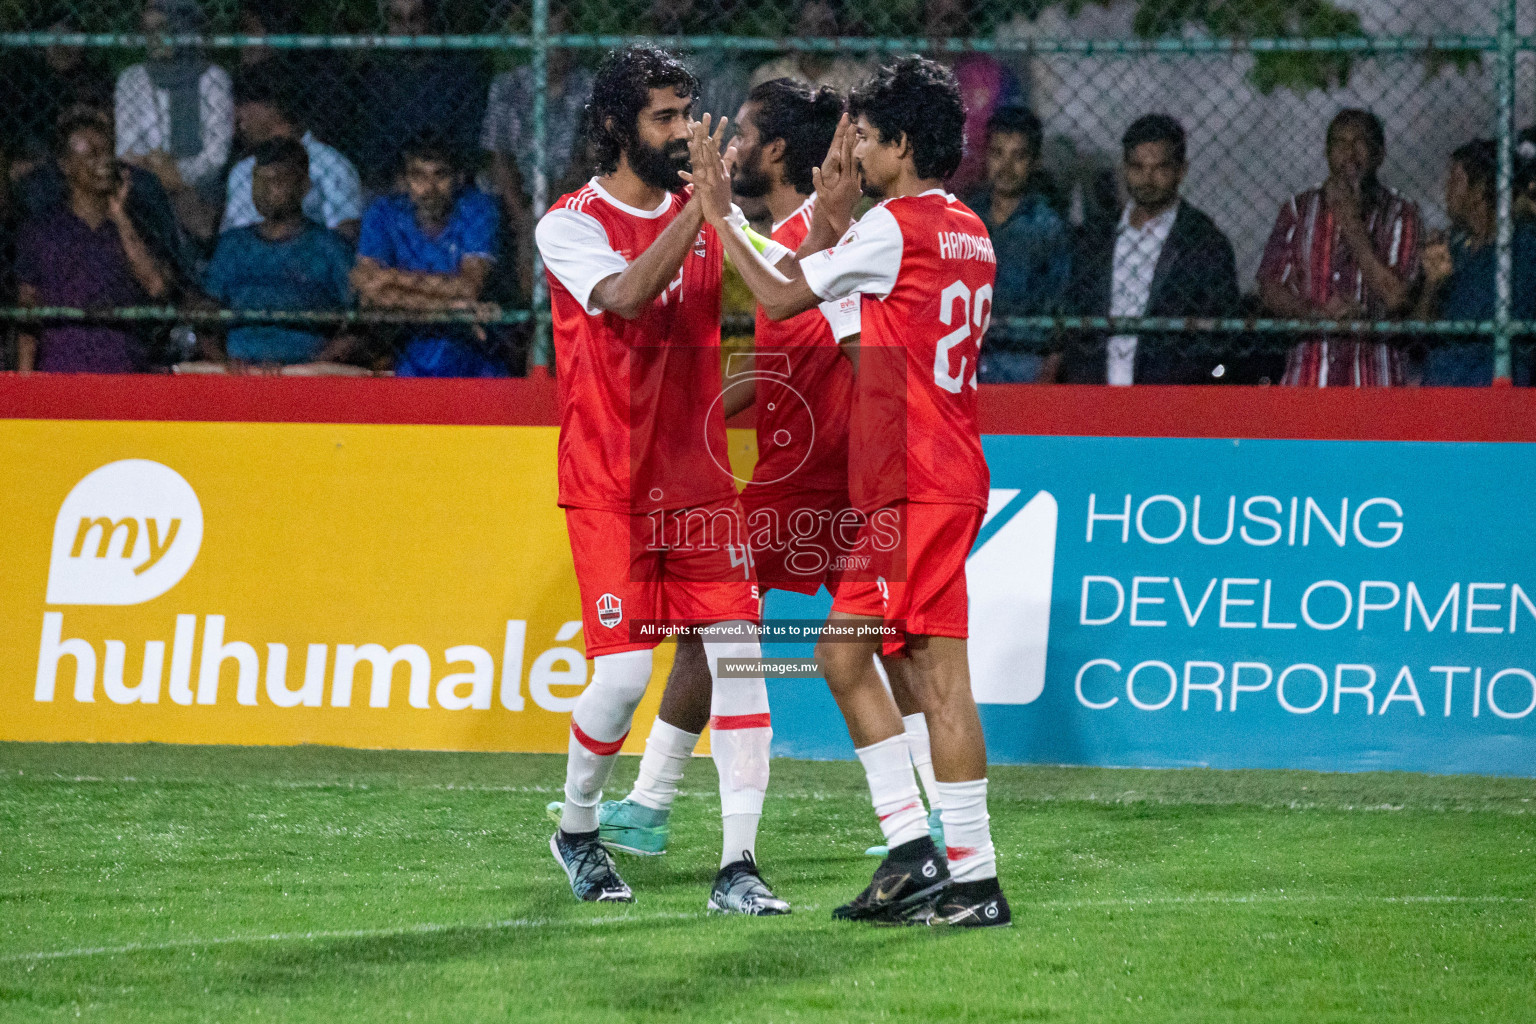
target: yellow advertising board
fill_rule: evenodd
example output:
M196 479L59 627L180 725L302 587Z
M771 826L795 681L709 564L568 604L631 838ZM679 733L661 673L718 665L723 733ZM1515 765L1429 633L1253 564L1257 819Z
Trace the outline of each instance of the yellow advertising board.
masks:
M0 739L256 744L320 743L364 747L557 752L565 750L570 708L587 681L578 598L562 513L556 506L555 427L124 421L0 420L0 466L8 483L0 499ZM640 750L661 693L657 683L641 708L625 750ZM750 460L750 433L733 431L732 453ZM669 644L658 651L656 680L664 678L672 657Z

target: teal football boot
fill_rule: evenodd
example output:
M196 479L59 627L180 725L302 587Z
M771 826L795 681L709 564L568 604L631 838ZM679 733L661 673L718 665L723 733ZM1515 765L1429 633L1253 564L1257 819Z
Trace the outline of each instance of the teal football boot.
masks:
M657 856L665 854L669 832L669 812L653 809L626 799L618 801L604 801L599 808L599 837L603 844L611 850L639 856ZM564 803L556 801L548 804L545 811L558 824Z

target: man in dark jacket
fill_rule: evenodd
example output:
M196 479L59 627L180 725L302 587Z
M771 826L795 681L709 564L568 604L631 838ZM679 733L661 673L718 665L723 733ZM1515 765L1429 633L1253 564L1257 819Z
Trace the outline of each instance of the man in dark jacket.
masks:
M1232 244L1207 215L1178 196L1187 167L1185 132L1175 119L1155 113L1138 119L1123 135L1124 175L1130 199L1117 222L1085 227L1076 257L1068 304L1075 313L1088 316L1237 317L1240 303ZM1150 383L1181 384L1219 381L1224 374L1220 335L1160 334L1086 336L1068 340L1058 379L1072 383Z

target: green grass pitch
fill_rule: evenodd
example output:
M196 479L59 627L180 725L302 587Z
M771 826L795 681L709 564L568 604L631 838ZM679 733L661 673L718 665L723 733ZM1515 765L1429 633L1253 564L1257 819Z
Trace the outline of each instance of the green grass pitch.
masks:
M710 919L703 911L720 838L712 762L695 758L685 780L667 857L619 861L639 900L630 907L578 906L548 852L544 807L562 780L562 757L407 753L347 750L0 744L0 1021L207 1021L834 1021L1507 1021L1536 1021L1536 780L1254 772L993 768L991 798L994 832L1016 926L1008 930L954 934L833 924L829 910L864 886L874 862L861 854L877 833L856 764L776 761L759 850L767 878L796 908L783 920ZM624 758L610 792L625 792L638 760Z

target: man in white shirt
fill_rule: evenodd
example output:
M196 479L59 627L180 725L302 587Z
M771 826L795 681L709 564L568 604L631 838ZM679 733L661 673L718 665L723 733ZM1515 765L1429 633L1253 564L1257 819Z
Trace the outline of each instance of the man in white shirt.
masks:
M1232 246L1208 216L1180 198L1179 192L1187 167L1185 133L1177 121L1167 115L1153 114L1137 119L1123 135L1123 171L1129 200L1112 230L1087 231L1074 263L1074 277L1067 304L1080 315L1124 317L1229 317L1239 315L1239 299ZM1121 334L1102 341L1072 345L1062 359L1059 377L1067 382L1107 384L1212 382L1224 376L1220 336Z
M1157 265L1177 212L1177 206L1171 201L1156 215L1135 200L1133 191L1133 199L1123 210L1116 237L1112 270L1110 315L1114 317L1139 317L1145 314ZM1134 358L1138 340L1136 336L1118 335L1109 338L1106 368L1107 383L1111 385L1130 385L1133 381ZM1157 181L1166 165L1151 160L1138 163L1135 154L1126 161L1127 181L1134 175L1144 181ZM1158 185L1143 185L1142 192L1162 196Z
M304 129L292 95L279 83L258 76L242 83L242 93L237 97L236 116L240 135L248 149L275 139L296 139L309 154L311 186L302 203L305 217L341 234L351 245L357 242L362 211L362 192L359 174L351 162L336 149L317 140L311 132ZM246 157L233 167L228 178L227 195L220 231L228 231L262 222L251 195L255 157Z

